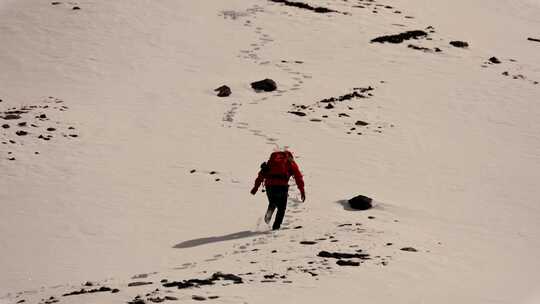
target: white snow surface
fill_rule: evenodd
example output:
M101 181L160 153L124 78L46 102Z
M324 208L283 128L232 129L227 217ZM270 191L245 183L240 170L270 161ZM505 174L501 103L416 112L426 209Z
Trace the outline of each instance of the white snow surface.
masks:
M105 1L85 0L55 4L42 0L0 0L0 111L40 105L18 120L2 120L11 126L0 133L0 199L0 303L42 303L52 295L64 303L124 303L159 287L186 302L194 295L219 296L214 302L225 303L325 303L336 300L345 303L540 303L540 84L540 44L526 38L540 38L540 2L536 0L469 0L307 1L345 13L323 14L262 0ZM275 149L290 148L305 177L307 201L300 204L297 187L291 186L285 229L270 233L254 234L267 205L265 194L249 195L260 164ZM252 283L178 290L161 287L159 281L204 278L217 271L236 274L254 272ZM320 265L319 250L350 252L360 249L375 257L358 267L340 267L331 259ZM369 43L375 37L411 30L423 30L432 25L431 39L408 40L400 44ZM354 88L373 86L372 97L341 102L332 110L316 107L319 100L352 92ZM339 203L360 193L374 198L378 206L368 211L349 211ZM120 289L118 294L107 293L62 297L63 293L78 290L87 281ZM249 83L266 78L274 79L279 86L276 92L254 92ZM260 282L263 274L286 274L292 283ZM314 107L304 118L291 114L294 104ZM225 84L232 88L232 96L218 98L213 89ZM126 287L138 273L153 285ZM466 40L470 45L466 50L449 45L450 40ZM443 50L439 53L409 49L408 44ZM327 238L312 246L299 245L299 241ZM289 270L301 266L318 274ZM353 125L358 119L371 123L366 127ZM502 64L485 63L494 55ZM419 252L400 251L402 247L415 247ZM38 126L18 127L22 120ZM14 135L17 129L30 132L25 136ZM41 134L54 136L49 141L37 138ZM49 120L34 118L44 112Z

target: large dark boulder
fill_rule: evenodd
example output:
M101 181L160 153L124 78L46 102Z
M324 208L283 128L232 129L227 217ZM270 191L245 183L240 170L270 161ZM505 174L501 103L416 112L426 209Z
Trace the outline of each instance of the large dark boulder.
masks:
M214 91L218 92L217 95L219 97L226 97L230 96L232 92L229 86L224 85L215 89Z
M267 79L262 80L260 81L252 82L251 85L252 88L257 91L262 91L269 92L273 91L277 89L277 85L275 81L267 78Z
M351 208L359 210L366 210L372 208L372 198L367 197L362 195L358 195L348 201Z

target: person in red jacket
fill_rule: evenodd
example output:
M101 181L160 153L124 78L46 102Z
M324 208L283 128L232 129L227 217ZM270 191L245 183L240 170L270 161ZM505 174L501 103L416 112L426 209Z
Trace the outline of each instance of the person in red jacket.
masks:
M269 203L267 211L265 215L265 221L267 224L270 222L273 212L277 208L276 216L272 228L274 230L278 230L282 223L285 214L289 187L288 182L292 175L301 194L301 201L305 202L305 194L303 178L298 166L294 160L292 153L289 151L280 151L271 153L269 161L262 164L254 185L251 190L251 194L255 195L260 185L264 182Z

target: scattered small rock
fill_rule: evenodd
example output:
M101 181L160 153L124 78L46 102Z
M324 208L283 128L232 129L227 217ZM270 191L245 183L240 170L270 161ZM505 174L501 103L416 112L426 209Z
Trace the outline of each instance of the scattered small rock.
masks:
M327 251L320 251L318 254L319 257L328 258L341 259L345 259L358 258L364 260L369 259L370 254L350 253L329 252Z
M171 296L165 296L165 300L172 301L177 301L178 299L177 297Z
M451 45L458 48L468 48L469 46L470 45L466 42L462 41L451 41L450 44Z
M403 251L413 252L417 252L418 250L412 247L406 247L399 249Z
M527 40L536 42L540 42L540 39L533 38L529 37Z
M16 135L20 136L24 136L28 134L28 132L22 130L18 130L17 132L16 130Z
M152 282L145 282L139 281L141 282L132 282L128 284L128 287L134 287L146 285L150 285L154 283Z
M17 126L23 127L27 126L27 122L21 122L17 124L19 125Z
M498 58L494 57L490 57L492 58L489 58L489 62L490 62L494 64L500 64L501 62Z
M296 115L302 117L307 115L306 113L299 111L289 111L288 113Z
M81 8L79 6L75 6L71 9L74 10L80 10Z
M4 124L3 123L2 128L6 129L10 128L10 125L8 124Z
M369 123L359 120L358 119L355 123L356 126L365 126L369 125Z
M56 131L56 129L52 127L50 127L46 129L47 131L51 132Z
M347 260L338 260L336 263L337 265L342 266L359 266L360 264L359 262Z
M7 114L3 117L1 117L5 120L14 120L19 119L22 117L18 114Z
M205 297L196 295L193 295L192 298L193 300L198 301L205 301L206 299Z
M313 245L318 243L314 241L313 241L301 241L300 244L305 245Z
M282 3L287 6L295 7L312 11L318 13L337 13L337 11L324 7L314 7L308 4L300 2L297 2L285 0L269 0L269 1L277 3Z

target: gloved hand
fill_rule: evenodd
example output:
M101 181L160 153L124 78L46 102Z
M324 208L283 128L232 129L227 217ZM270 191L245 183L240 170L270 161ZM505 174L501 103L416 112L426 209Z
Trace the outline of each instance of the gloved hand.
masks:
M255 195L258 189L255 187L253 187L250 192L252 195Z

